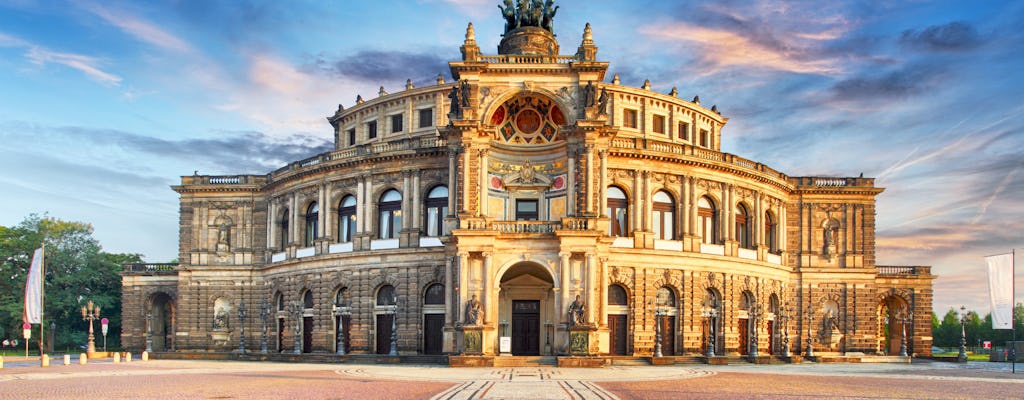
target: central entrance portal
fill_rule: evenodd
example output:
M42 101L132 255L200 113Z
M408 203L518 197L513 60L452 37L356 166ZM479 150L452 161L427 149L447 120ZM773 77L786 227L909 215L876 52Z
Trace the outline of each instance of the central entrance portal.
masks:
M539 338L540 336L540 301L534 300L514 300L512 310L512 354L518 356L535 356L540 354Z

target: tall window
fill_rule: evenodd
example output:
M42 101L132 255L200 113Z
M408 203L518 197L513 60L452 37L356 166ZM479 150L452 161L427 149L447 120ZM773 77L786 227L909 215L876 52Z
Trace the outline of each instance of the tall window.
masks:
M746 206L743 204L737 204L736 211L736 231L737 239L741 248L751 249L752 245L751 231L750 227L752 222L751 218Z
M338 210L338 238L339 242L351 242L356 228L356 197L347 194L341 201Z
M377 121L371 121L366 123L367 129L367 138L369 139L373 139L377 137Z
M667 286L663 286L657 290L656 295L656 302L658 306L667 307L675 307L676 305L675 293Z
M674 224L674 211L675 205L672 197L666 191L659 191L653 196L652 218L654 233L656 239L671 240L675 239Z
M379 222L379 235L380 239L393 239L398 238L401 227L402 219L401 205L402 201L402 196L398 191L391 189L386 192L381 196L379 204L380 219Z
M626 291L623 287L617 284L613 284L608 286L607 301L608 305L628 305L628 299Z
M630 128L638 128L637 117L638 113L637 110L625 109L623 112L623 126Z
M682 140L689 141L689 125L684 122L679 122L677 128L677 137Z
M307 309L311 309L314 308L314 301L312 291L308 290L304 293L303 298L303 308Z
M628 228L628 200L625 194L620 188L612 186L606 189L607 205L607 214L610 220L611 227L610 232L610 236L627 236Z
M700 133L700 146L705 147L709 147L709 134L707 130L701 130Z
M666 117L662 115L652 115L652 131L655 133L664 134L666 131Z
M778 253L778 244L777 240L778 224L770 210L766 211L764 218L765 226L764 239L770 253Z
M705 196L698 199L698 216L700 225L700 229L703 243L710 244L716 244L718 234L717 211L713 202Z
M448 198L449 194L446 186L437 186L430 190L425 203L426 209L425 218L426 236L431 237L443 236L445 233L443 229L444 222L444 218L448 213Z
M391 133L401 132L403 129L403 114L396 114L391 116Z
M356 132L355 128L354 128L347 130L348 142L349 146L353 146L356 145Z
M433 108L428 108L424 109L419 109L419 128L423 128L430 127L434 125L433 116Z
M289 242L289 228L290 214L288 209L284 209L280 226L280 241L279 245L282 250L286 248Z
M308 247L313 245L314 240L318 237L318 204L314 202L308 206L305 216L305 227L304 246Z
M436 283L429 286L426 291L424 295L424 305L444 305L444 286Z

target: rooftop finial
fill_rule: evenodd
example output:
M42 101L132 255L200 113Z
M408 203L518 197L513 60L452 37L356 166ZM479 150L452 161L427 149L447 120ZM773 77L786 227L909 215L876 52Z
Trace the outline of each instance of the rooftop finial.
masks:
M405 86L406 90L410 90L414 88L414 86L411 80L412 79L407 79L406 85Z
M446 83L445 82L445 80L442 74L440 73L439 73L436 78L436 82L438 85Z
M512 0L504 0L502 5L498 5L505 22L505 33L524 27L539 27L553 33L553 19L558 10L559 6L554 6L554 0L517 0L515 6Z
M384 96L388 94L383 86L380 86L378 95L380 96Z
M468 42L475 42L475 31L472 23L470 22L467 27L465 37L465 41Z
M585 26L584 32L583 35L583 43L586 44L593 44L593 36L591 26L589 22L587 22Z

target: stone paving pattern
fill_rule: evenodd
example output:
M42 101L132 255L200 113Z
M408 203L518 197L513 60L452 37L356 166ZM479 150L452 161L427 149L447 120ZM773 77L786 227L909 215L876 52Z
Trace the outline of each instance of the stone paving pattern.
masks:
M855 399L1007 399L1024 397L1024 370L1011 374L1009 365L986 363L953 364L924 362L912 364L843 364L749 365L665 367L638 366L591 369L539 367L495 368L449 368L436 366L304 364L257 362L157 360L147 362L56 365L46 368L35 366L6 367L0 370L0 399L424 399L678 399L738 398L743 399L807 399L832 398Z

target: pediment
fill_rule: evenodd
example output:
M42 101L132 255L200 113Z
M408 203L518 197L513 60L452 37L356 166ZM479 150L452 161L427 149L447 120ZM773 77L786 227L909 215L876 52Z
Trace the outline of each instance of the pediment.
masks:
M503 289L507 287L530 288L536 288L549 289L553 287L553 284L544 280L527 273L518 276L507 281L502 282L500 285Z

